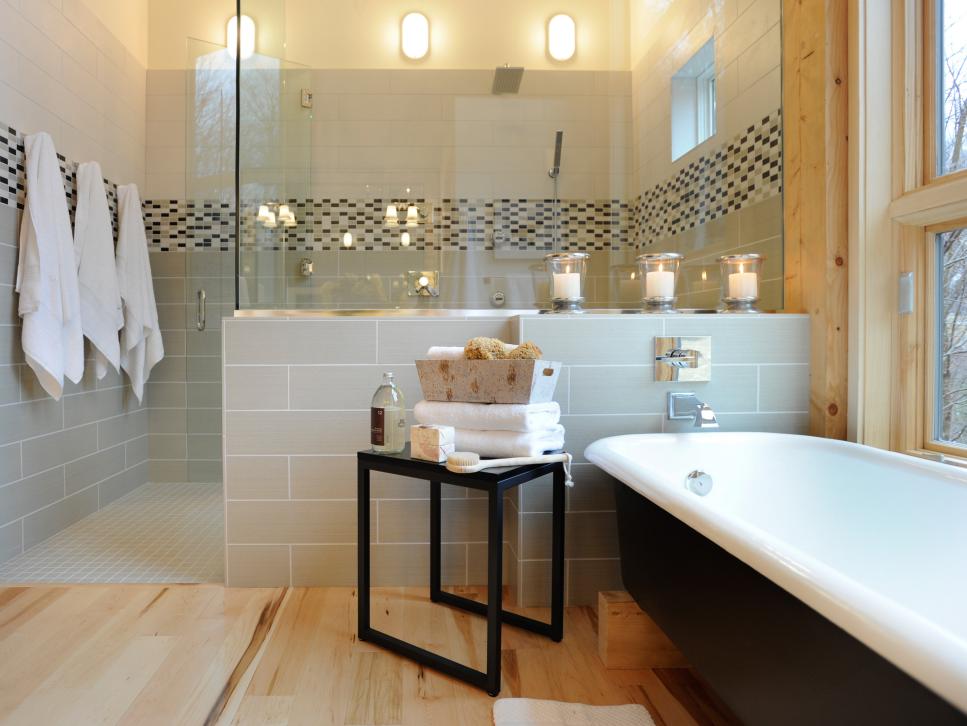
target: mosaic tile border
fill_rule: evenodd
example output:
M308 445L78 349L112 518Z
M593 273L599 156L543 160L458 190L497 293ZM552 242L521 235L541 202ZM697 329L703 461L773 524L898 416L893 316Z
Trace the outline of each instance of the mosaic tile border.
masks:
M7 126L0 126L0 206L14 206L20 210L24 209L26 191L24 138L14 129ZM77 198L76 175L78 164L57 153L72 225L75 216ZM118 206L117 197L117 184L105 178L106 193L111 214L114 237L116 243L118 230L117 217Z
M630 201L618 199L591 200L511 199L413 199L424 213L425 223L413 228L388 228L382 219L390 199L286 199L298 222L293 227L268 230L256 220L257 206L250 205L242 210L242 248L297 251L379 251L404 249L466 251L552 251L557 218L561 250L595 252L644 247L782 193L782 135L781 110L777 110L718 148L689 163L674 176ZM235 211L229 201L149 200L143 202L147 238L152 251L234 248ZM0 204L23 208L25 190L23 138L13 128L0 126ZM76 207L76 163L59 156L72 218ZM106 179L116 233L117 185ZM348 230L354 236L352 247L344 247L341 241ZM402 245L402 231L410 232L410 245Z
M652 188L636 200L633 213L634 227L632 234L637 249L701 225L781 193L782 189L782 133L781 110L777 110L749 127L726 144L687 165L672 178Z

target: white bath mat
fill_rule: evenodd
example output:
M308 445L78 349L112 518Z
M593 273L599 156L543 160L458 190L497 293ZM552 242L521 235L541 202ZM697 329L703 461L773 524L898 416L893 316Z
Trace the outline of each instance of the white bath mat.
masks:
M508 698L496 701L494 705L494 716L495 726L656 726L647 710L642 705L595 706L544 700L517 698Z

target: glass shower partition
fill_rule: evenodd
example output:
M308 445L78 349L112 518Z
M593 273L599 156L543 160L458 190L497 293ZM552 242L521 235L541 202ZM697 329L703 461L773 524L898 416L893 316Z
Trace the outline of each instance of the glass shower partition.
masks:
M235 157L235 61L231 53L223 46L189 38L187 45L186 100L186 199L184 209L178 210L185 233L183 253L185 257L184 376L184 450L177 453L184 458L185 480L195 482L222 482L221 406L221 318L233 315L235 306L234 183ZM174 427L179 423L171 420L167 425Z
M255 53L242 61L239 166L241 232L239 258L239 308L276 309L294 306L288 290L311 282L317 260L312 259L311 248L305 237L306 226L314 211L308 201L311 161L311 124L313 116L313 101L310 70L305 66L268 55Z

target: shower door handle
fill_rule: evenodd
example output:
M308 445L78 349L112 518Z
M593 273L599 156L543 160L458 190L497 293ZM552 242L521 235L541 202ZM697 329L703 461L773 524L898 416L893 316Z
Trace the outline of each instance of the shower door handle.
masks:
M207 295L205 289L199 289L197 292L197 304L196 325L197 331L203 331L206 329L207 315Z

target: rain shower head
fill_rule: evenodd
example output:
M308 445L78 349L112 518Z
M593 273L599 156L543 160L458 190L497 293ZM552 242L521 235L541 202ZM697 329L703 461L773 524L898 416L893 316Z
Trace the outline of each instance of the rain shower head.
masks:
M560 173L561 167L563 140L564 133L562 129L556 132L555 141L555 147L553 167L547 172L552 179L557 179Z
M512 67L508 65L495 68L495 73L492 90L493 95L513 94L517 94L519 90L525 68L521 67Z

